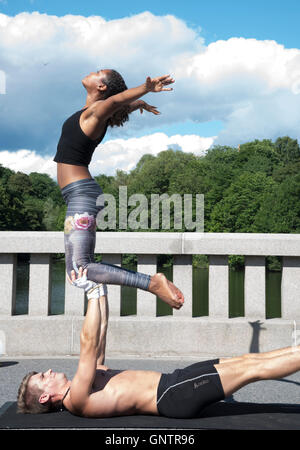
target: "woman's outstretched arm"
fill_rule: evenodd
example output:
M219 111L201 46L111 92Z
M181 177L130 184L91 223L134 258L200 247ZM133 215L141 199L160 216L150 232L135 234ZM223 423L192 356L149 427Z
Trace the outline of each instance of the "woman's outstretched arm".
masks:
M129 113L131 113L139 109L141 114L143 113L143 110L145 110L152 113L156 115L159 115L160 113L157 109L157 107L147 104L146 102L140 99L135 101L134 101L129 104Z
M94 115L100 120L106 120L113 115L115 111L124 106L128 105L137 100L141 97L150 92L157 92L170 91L173 89L165 86L172 84L175 80L169 75L163 75L155 78L147 77L146 81L141 85L137 87L128 89L117 94L109 97L103 101L99 102L95 105L94 111Z

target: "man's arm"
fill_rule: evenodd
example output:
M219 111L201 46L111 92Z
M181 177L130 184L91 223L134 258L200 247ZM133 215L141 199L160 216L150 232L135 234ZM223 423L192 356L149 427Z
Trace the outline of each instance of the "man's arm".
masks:
M106 368L107 370L107 367L99 367L104 365L105 360L106 340L107 331L109 314L109 308L108 303L107 294L103 294L105 295L101 295L98 301L99 303L101 319L101 324L98 344L97 353L97 368Z
M73 270L72 281L66 272L66 275L70 284L80 287L84 289L88 297L91 296L91 291L93 291L93 297L97 298L99 302L100 312L101 316L100 331L100 335L98 343L97 352L97 366L103 366L105 358L106 337L107 331L109 310L107 298L107 288L105 284L98 284L92 281L87 279L86 272L82 273L82 268L79 269L79 275L77 279L75 274Z
M97 353L99 342L101 323L101 313L99 301L99 298L89 298L86 314L80 335L80 357L77 371L71 384L70 397L74 411L80 414L84 414L84 410L91 392L92 385L96 374L97 358ZM72 281L76 280L75 271L71 271ZM81 277L83 272L80 267L78 276Z

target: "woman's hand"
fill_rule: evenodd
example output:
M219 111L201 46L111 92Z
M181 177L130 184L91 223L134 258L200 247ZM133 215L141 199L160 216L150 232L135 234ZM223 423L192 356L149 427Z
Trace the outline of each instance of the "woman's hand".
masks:
M159 115L160 113L155 106L150 105L145 102L146 101L141 100L137 100L135 101L130 103L129 106L129 112L131 113L137 110L140 110L141 115L143 112L143 110L145 110L156 115Z
M139 107L141 115L143 112L143 110L145 110L156 115L159 115L160 113L157 109L157 107L153 106L148 104L142 100L139 101Z
M175 80L169 75L165 75L163 76L157 77L155 78L147 77L145 85L146 85L146 89L150 92L173 91L172 90L174 89L170 88L166 88L164 87L175 82Z
M107 295L107 288L105 284L100 283L100 284L93 281L87 279L87 269L83 270L82 266L78 269L76 265L76 269L71 271L71 280L66 272L66 274L69 282L73 285L77 287L82 288L85 290L88 299L93 298L99 298L104 295ZM76 279L76 272L79 275Z

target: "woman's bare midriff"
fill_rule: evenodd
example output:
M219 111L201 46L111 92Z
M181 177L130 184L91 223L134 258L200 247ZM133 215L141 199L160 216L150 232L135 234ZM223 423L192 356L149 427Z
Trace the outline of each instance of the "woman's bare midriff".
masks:
M61 189L70 183L74 182L81 179L88 178L92 178L92 177L87 167L83 166L79 166L70 164L61 163L57 163L57 181L60 188Z

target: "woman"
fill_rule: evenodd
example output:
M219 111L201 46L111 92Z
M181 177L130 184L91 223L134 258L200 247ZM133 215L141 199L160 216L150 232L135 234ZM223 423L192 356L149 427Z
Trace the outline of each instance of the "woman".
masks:
M121 75L113 70L107 69L91 73L81 81L87 92L86 103L83 109L76 112L64 122L54 161L57 162L57 179L64 199L68 205L64 227L66 269L68 280L73 284L71 280L71 273L73 269L78 273L79 265L88 270L90 283L80 285L87 291L97 283L125 285L139 288L153 293L175 309L179 309L182 305L184 300L182 293L162 274L157 274L153 276L131 271L107 263L95 263L94 254L96 234L96 215L102 207L96 204L97 197L103 193L98 184L92 177L88 169L94 150L105 136L108 126L122 126L128 119L130 113L138 109L142 112L144 109L155 114L159 114L155 107L150 105L138 99L149 92L159 92L173 90L166 87L175 81L168 75L153 78L147 77L146 82L137 87L128 89Z

